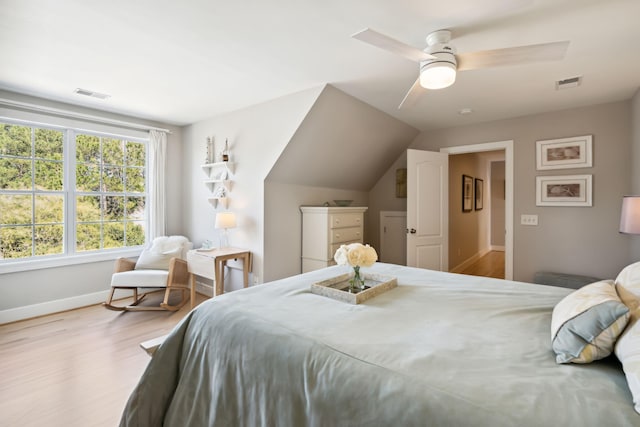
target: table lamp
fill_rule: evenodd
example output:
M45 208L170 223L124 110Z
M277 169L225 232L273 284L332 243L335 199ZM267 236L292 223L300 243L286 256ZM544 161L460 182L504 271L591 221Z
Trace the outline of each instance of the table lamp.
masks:
M640 196L624 196L623 201L621 214L620 227L619 232L627 234L640 234Z
M220 212L216 214L215 225L215 229L223 229L223 232L220 237L220 247L223 248L229 247L228 236L227 229L236 227L236 218L234 213L230 212Z

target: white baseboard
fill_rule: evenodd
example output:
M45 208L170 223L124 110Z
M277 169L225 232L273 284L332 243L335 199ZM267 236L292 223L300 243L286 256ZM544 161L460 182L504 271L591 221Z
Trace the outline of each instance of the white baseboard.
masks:
M59 312L79 308L104 302L108 296L109 290L103 291L46 302L15 308L0 311L0 325L6 323L12 322Z
M486 254L492 250L488 248L480 251L458 265L452 269L448 270L453 273L459 273L468 267L479 259Z
M213 286L204 283L196 280L196 292L209 297L213 297Z
M0 325L8 323L27 319L93 305L105 302L111 290L103 291L56 300L15 308L0 311ZM213 287L196 280L196 292L200 293L209 297L213 297Z
M505 246L492 245L490 248L491 251L496 251L505 252Z

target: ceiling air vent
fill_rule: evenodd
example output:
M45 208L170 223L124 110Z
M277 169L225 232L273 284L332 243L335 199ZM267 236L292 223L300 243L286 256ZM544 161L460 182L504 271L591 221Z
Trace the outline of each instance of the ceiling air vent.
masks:
M79 88L77 88L73 91L77 94L96 98L104 100L110 97L110 95L96 92L90 90Z
M572 88L574 88L580 86L582 81L582 76L575 76L577 77L573 77L556 81L555 85L557 90Z

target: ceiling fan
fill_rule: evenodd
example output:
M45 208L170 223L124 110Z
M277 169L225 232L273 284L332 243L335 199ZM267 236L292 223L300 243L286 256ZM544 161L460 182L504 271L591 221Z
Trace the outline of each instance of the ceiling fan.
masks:
M564 56L570 41L563 41L522 46L457 54L454 46L450 44L451 36L451 30L440 30L430 33L426 38L427 46L423 51L368 28L351 35L356 39L404 57L420 64L419 76L403 99L398 108L414 104L420 93L420 87L428 89L440 89L452 85L455 81L457 72L461 71L521 64L540 61L561 60Z

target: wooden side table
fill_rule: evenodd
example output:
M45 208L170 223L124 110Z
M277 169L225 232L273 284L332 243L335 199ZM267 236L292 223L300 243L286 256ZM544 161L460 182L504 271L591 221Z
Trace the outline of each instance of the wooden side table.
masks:
M250 250L232 247L227 248L218 248L210 250L192 250L187 253L188 268L191 275L191 289L192 305L195 300L195 275L214 280L214 297L224 293L224 268L229 260L233 259L242 261L243 265L244 288L248 287L249 283L248 275L252 268L252 259Z

